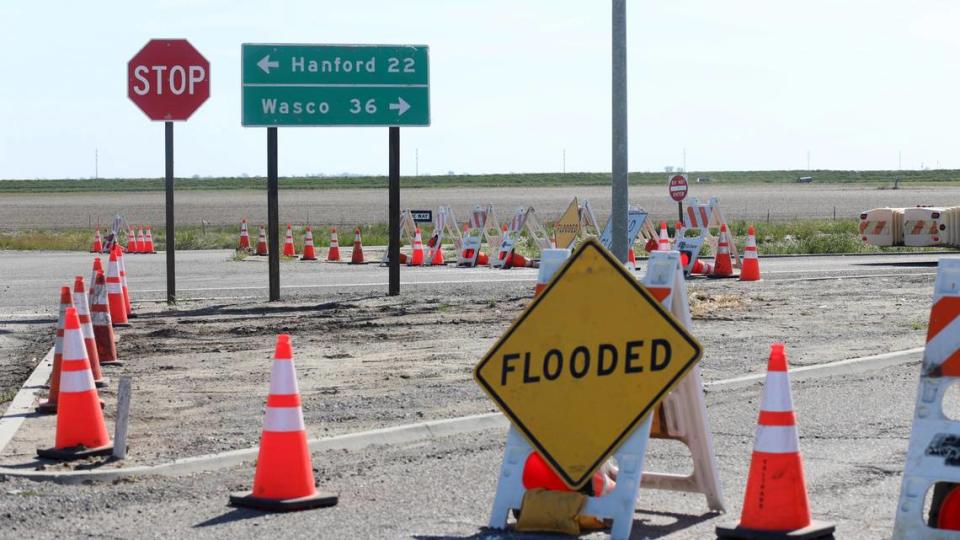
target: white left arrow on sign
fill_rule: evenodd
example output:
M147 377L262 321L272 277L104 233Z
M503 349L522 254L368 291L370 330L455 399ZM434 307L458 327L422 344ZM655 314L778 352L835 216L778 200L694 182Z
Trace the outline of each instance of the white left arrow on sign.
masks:
M279 68L279 61L271 61L269 55L265 55L262 59L258 61L257 66L261 68L265 73L269 74L271 68Z
M401 116L412 107L400 96L397 103L389 103L389 110L398 110L398 116Z

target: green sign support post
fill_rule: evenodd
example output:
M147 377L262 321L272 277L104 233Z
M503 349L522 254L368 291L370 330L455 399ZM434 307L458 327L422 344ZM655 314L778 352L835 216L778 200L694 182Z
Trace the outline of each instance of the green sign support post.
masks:
M389 263L389 295L399 295L399 126L426 126L430 125L429 92L429 51L428 46L374 45L242 44L242 90L241 123L244 127L268 127L268 159L270 172L268 186L268 226L273 243L278 230L276 127L339 126L389 126L389 210L390 214ZM275 247L270 243L270 301L279 300L279 257L274 256Z

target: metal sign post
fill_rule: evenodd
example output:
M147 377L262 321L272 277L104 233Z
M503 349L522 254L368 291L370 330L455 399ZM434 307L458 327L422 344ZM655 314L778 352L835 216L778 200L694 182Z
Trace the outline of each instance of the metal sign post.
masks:
M279 258L280 254L278 212L278 140L277 127L267 128L267 193L268 215L268 241L269 291L269 301L280 301Z
M166 255L167 299L168 305L176 302L175 256L175 231L174 208L174 153L173 142L174 129L173 122L167 121L165 125L165 206L166 234L165 249Z
M683 222L683 209L682 202L686 197L688 193L688 180L686 174L679 174L673 176L669 179L668 186L669 193L672 199L678 203L678 216L680 221Z
M400 202L399 169L400 138L399 127L389 127L389 218L389 239L388 243L389 273L388 295L393 296L400 295Z
M612 253L622 262L626 262L628 253L627 237L628 180L627 111L626 36L626 0L612 0L612 218L613 232Z

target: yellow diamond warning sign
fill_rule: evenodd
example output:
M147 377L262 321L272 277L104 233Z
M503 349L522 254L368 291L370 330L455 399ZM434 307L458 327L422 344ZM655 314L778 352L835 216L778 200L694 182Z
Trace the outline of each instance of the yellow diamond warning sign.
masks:
M546 289L518 318L475 368L475 379L522 434L570 487L579 488L587 482L595 470L627 439L644 418L701 357L701 344L595 239L588 239L556 274Z
M580 229L580 220L578 199L574 197L567 209L561 217L555 224L554 230L556 247L563 249L571 248L576 239Z

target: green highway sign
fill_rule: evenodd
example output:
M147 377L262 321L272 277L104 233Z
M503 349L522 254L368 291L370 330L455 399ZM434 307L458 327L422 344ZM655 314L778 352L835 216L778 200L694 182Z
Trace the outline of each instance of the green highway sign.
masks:
M430 124L429 103L429 53L428 46L374 45L242 44L242 125L249 127L312 126L426 126Z

